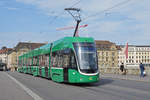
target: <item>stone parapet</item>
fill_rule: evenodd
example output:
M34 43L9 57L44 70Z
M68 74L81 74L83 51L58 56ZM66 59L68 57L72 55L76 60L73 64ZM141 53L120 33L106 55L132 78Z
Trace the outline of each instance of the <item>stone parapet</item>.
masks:
M108 68L99 68L101 74L106 74L104 73L111 74L121 74L121 72L119 68L117 67L112 67ZM126 74L133 75L139 75L140 73L140 69L138 68L133 68L129 67L131 68L125 68L125 70ZM145 68L145 71L147 75L150 75L150 67L146 67L148 68Z

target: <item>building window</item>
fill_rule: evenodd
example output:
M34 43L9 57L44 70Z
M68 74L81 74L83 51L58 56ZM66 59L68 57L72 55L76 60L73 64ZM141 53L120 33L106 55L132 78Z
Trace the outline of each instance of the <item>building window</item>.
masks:
M108 52L106 52L106 56L108 56Z
M108 57L106 57L106 61L108 61Z
M104 54L104 52L102 52L102 57Z
M99 56L101 56L101 52L99 52Z
M115 54L116 53L112 52L112 56L115 56Z
M112 61L115 61L114 57L112 57Z
M112 67L114 67L114 65L116 64L112 63Z

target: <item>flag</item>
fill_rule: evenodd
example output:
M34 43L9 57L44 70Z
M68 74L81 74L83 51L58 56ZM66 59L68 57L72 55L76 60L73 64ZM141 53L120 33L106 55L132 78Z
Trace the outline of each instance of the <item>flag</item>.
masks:
M127 42L124 53L127 60L128 56L128 42Z

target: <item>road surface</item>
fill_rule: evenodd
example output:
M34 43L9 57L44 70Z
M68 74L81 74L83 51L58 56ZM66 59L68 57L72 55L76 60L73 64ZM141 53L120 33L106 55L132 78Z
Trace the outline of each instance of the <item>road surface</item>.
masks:
M50 80L38 77L30 76L32 75L23 74L16 72L6 72L8 73L3 72L5 73L0 73L0 85L1 85L2 78L1 76L3 76L3 80L7 80L2 82L4 86L4 82L8 82L13 83L14 87L7 89L6 90L6 91L2 91L1 86L0 86L0 98L4 93L9 94L10 91L14 91L18 96L23 98L24 99L19 99L13 98L15 99L9 99L9 98L6 100L31 100L31 98L37 100L37 99L42 100L150 100L150 83L146 82L140 82L128 80L124 80L109 78L101 78L101 80L99 82L91 84L73 84L57 83ZM12 77L18 81L18 82L23 85L18 85L18 83L15 84L15 81L10 77ZM17 91L16 89L22 89L22 92ZM27 89L24 90L24 88L22 86L26 87ZM0 100L4 100L5 99L1 99L1 97ZM15 93L10 94L12 95ZM26 94L23 93L26 92ZM8 93L7 92L7 90L8 90Z

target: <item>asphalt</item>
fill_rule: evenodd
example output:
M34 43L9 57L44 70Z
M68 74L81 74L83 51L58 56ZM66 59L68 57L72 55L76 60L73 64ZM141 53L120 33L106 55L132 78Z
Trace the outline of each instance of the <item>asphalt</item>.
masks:
M146 82L150 82L150 76L147 76L141 77L138 75L128 75L114 74L101 74L100 77L105 78L106 77L110 78L114 78L126 80L130 80L139 81Z
M53 82L53 81L38 77L35 77L31 75L15 72L1 72L0 75L0 100L50 100L149 100L150 96L150 87L149 82L138 82L134 81L122 80L123 77L127 76L126 77L126 79L129 79L128 75L122 75L109 74L101 75L101 77L100 81L96 83L86 84L71 84L59 83ZM135 76L131 75L130 78L133 77L138 77L139 76ZM148 76L143 78L143 79L148 78L150 77ZM105 78L107 77L112 77L110 78ZM122 78L121 79L116 79L118 78Z
M34 100L29 94L28 95L26 91L25 93L25 90L17 84L16 83L15 81L10 78L6 72L4 72L0 71L0 100Z
M40 97L44 99L42 100L149 100L150 96L150 86L148 82L140 82L124 80L112 78L106 78L106 76L105 74L105 78L101 78L99 82L95 83L87 84L71 84L59 83L53 82L53 81L38 77L35 77L31 75L15 72L7 72L9 75L13 77ZM40 99L36 99L34 100L38 100Z

